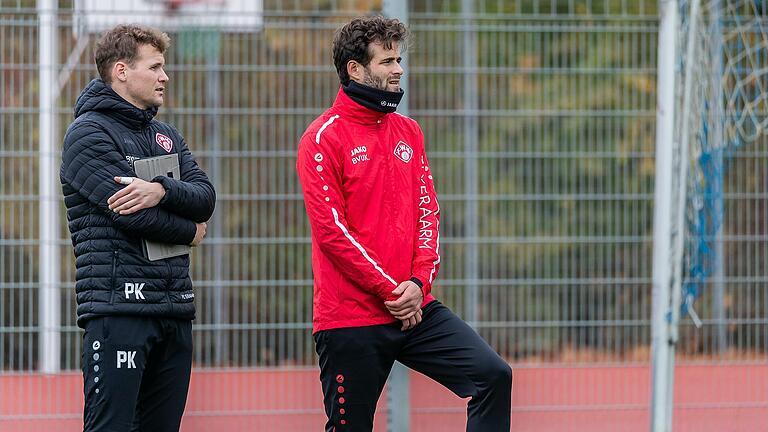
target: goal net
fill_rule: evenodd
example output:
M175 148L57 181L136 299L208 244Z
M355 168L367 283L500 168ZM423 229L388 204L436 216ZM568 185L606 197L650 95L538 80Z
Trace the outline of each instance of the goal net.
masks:
M679 305L700 325L693 303L705 286L713 288L707 312L724 332L722 243L719 239L723 224L723 181L728 158L736 148L754 143L768 127L768 113L765 88L768 84L768 39L766 32L768 0L680 0L679 7L677 83L675 133L675 175L673 179L673 190L678 196L673 198L673 245L673 295L680 295ZM715 338L722 344L723 334Z

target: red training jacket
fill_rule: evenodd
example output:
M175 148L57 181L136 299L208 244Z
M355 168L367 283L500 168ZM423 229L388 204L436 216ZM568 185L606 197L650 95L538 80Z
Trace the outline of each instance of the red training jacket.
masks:
M312 259L314 278L313 333L327 329L385 324L397 321L385 307L384 301L397 298L391 292L402 282L416 276L423 284L424 305L432 301L431 288L439 267L439 207L425 150L423 133L416 121L396 113L386 114L371 110L353 101L340 89L332 107L312 122L301 138L298 151L297 168L312 233Z

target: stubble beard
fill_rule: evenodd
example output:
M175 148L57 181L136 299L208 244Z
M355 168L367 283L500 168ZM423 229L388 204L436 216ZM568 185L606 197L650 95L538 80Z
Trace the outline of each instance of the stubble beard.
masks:
M387 88L387 78L377 79L370 73L366 71L365 78L364 76L363 84L376 89L380 90L389 91Z

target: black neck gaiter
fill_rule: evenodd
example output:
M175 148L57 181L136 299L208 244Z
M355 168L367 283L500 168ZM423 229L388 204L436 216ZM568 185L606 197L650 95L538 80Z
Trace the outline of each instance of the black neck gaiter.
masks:
M348 84L343 86L343 90L351 99L365 107L383 113L391 113L395 111L404 94L403 90L396 92L381 90L365 85L360 84L351 79Z

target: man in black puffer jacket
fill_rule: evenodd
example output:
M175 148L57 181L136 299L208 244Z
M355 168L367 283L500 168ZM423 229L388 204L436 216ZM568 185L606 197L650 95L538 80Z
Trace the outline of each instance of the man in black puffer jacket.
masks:
M101 79L90 82L76 101L74 121L65 135L60 175L76 262L77 323L85 330L83 345L83 367L85 400L84 431L178 431L188 392L192 354L191 321L195 316L194 295L189 274L189 254L153 261L145 258L141 239L180 245L199 245L206 233L206 222L212 215L215 202L214 188L193 157L183 138L174 127L154 119L163 98L168 78L164 71L164 55L169 43L169 36L154 29L132 25L121 25L105 33L96 45L95 60ZM138 179L132 165L136 160L175 153L179 159L180 179L160 176L148 181Z

